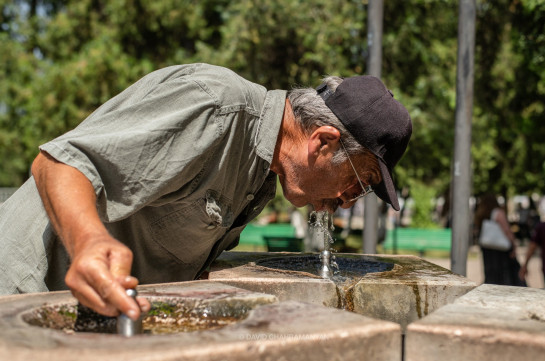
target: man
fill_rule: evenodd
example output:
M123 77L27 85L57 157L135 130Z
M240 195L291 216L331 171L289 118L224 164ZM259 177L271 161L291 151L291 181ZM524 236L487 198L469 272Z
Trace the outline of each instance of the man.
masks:
M103 314L113 316L122 312L135 319L150 307L146 300L139 299L139 306L125 294L124 290L143 283L191 280L197 278L222 251L234 247L244 226L259 213L274 195L277 175L287 199L298 207L311 204L317 209L332 211L338 207L349 207L372 187L376 194L395 208L399 208L391 176L392 169L405 151L411 132L411 122L407 111L376 77L330 78L318 89L277 90L269 91L238 76L228 69L202 64L193 64L166 68L149 74L99 108L75 129L42 146L32 168L33 177L0 209L0 229L2 234L0 288L3 294L54 290L68 287L81 303Z

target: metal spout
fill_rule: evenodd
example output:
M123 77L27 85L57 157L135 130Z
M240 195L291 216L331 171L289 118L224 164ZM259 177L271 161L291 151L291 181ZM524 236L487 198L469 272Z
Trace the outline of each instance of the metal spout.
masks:
M330 279L333 275L333 271L331 267L331 252L328 250L323 250L320 255L321 263L320 275L323 279L324 278Z
M126 337L130 337L142 333L142 316L136 321L133 320L126 315L122 314L117 317L117 333ZM135 289L127 289L126 294L136 300L137 292Z

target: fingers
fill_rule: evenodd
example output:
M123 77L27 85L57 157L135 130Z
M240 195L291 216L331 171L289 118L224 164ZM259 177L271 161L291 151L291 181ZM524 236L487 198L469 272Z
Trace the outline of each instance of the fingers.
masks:
M111 312L113 309L113 314L109 314L114 317L120 313L125 314L135 321L140 315L140 309L137 303L131 297L126 294L126 288L121 285L111 274L108 269L104 269L100 274L90 274L89 284L96 285L95 291L105 304L103 308L105 312Z
M130 277L131 268L132 264L133 256L131 251L127 248L123 248L115 249L108 254L109 270L114 278L123 278ZM133 276L132 279L136 280Z
M132 276L125 276L123 277L117 277L117 282L125 289L134 289L137 287L138 283L138 279Z
M141 297L137 297L136 299L141 311L143 312L147 312L150 311L151 307L151 305L149 301L145 298Z
M119 283L126 289L132 289L136 288L138 284L138 280L134 277L130 276L129 276L124 277L119 279ZM149 302L146 298L141 297L137 297L136 300L139 307L142 312L148 312L151 308L151 306Z
M75 296L82 305L86 306L103 315L113 317L117 316L120 312L113 306L108 304L102 300L100 296L91 288L87 286L87 289L83 289L80 291L73 289L71 290L73 295Z
M129 276L132 263L132 253L128 248L112 238L111 240L94 242L75 256L65 279L73 294L82 304L93 309L97 312L107 316L116 316L123 313L135 320L139 317L141 312L140 303L146 306L147 302L143 301L136 302L125 293L126 288L135 288L139 282L136 278Z
M97 265L86 267L84 272L76 270L73 271L69 270L66 281L67 285L71 288L73 294L82 304L93 309L99 313L108 316L117 316L120 312L126 314L131 318L135 319L139 317L140 309L134 300L130 297L126 295L125 288L112 276L107 267L100 263Z

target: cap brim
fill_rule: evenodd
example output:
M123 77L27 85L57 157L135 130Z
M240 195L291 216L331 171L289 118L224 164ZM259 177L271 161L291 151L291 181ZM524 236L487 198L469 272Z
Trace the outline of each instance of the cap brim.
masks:
M395 188L390 171L384 162L379 158L378 161L382 177L382 182L377 185L373 186L374 193L381 199L386 202L390 204L396 211L400 211L397 195Z

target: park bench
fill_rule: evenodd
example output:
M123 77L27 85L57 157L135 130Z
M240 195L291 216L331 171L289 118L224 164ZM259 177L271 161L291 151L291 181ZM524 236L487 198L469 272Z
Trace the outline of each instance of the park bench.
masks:
M410 251L416 251L422 256L428 251L434 250L441 251L446 251L450 252L451 248L451 239L452 233L450 228L436 229L402 228L397 228L392 230L388 230L385 241L383 245L384 250L389 252Z
M389 253L407 251L417 252L422 256L428 251L443 251L450 252L451 248L451 229L429 229L407 228L396 228L398 229L388 230L385 241L382 245L385 252ZM295 229L291 224L285 223L279 223L263 225L249 223L241 234L239 245L252 246L258 249L265 249L272 252L279 251L286 251L297 252L303 250L303 242L301 238L295 237Z

